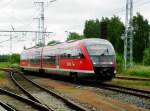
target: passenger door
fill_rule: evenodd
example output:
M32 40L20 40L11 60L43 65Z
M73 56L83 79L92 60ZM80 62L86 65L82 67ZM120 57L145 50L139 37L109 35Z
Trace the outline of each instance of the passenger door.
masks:
M55 63L56 61L56 68L59 69L59 64L60 58L59 53L60 49L57 49L56 52L56 57L55 55L56 59Z

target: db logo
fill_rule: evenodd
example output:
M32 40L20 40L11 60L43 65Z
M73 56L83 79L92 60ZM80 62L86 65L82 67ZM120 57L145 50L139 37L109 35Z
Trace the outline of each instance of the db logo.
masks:
M69 66L74 66L76 65L72 62L67 62L66 65Z
M67 66L71 66L71 62L67 62L66 64Z

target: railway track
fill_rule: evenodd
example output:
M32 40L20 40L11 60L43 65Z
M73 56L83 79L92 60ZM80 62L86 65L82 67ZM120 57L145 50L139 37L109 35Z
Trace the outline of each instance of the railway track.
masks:
M105 89L113 90L114 91L123 93L132 95L143 98L148 99L150 99L150 91L148 91L137 89L126 87L121 86L117 85L103 83L100 85L104 86Z
M12 108L11 106L1 101L0 101L0 104L2 106L3 109L2 110L4 109L4 110L6 110L6 111L16 111L16 109ZM1 110L1 109L0 110Z
M142 78L130 77L122 76L119 76L115 77L116 79L129 80L133 80L146 81L150 81L150 79L148 78Z
M147 99L150 99L150 91L143 90L132 88L122 86L110 84L111 83L102 83L98 81L86 80L83 81L87 83L84 84L88 84L88 85L96 87L105 89L118 92L128 94L139 97Z
M45 106L31 100L20 96L14 93L1 88L0 89L1 96L5 96L4 98L8 100L2 100L6 102L0 102L0 105L5 109L9 111L22 111L20 110L24 111L28 111L26 110L31 111L35 111L39 110L39 111L43 110L45 111L49 111L49 108L48 110L46 106L45 108ZM0 100L2 99L1 97ZM17 105L14 105L15 104Z
M128 87L124 87L116 85L106 83L102 83L99 81L87 80L83 80L82 82L82 79L79 83L79 85L91 86L94 87L103 89L110 90L116 92L122 93L123 94L127 94L133 96L140 97L138 98L144 99L149 101L150 99L150 91L141 90L137 89L130 88ZM32 81L33 83L31 84L37 85L35 86L39 87L37 83L35 83ZM23 76L23 78L26 78L26 76L22 75L19 71L19 73L22 77ZM16 71L13 70L13 72L18 73L18 71L14 70ZM30 81L32 80L27 79L27 81L31 82Z
M73 101L69 100L62 96L51 90L49 90L39 85L31 80L30 80L27 78L21 73L15 70L9 70L11 69L7 70L12 74L10 74L11 78L16 85L28 96L28 98L38 103L43 105L48 108L48 109L53 111L56 110L63 110L63 109L67 111L67 110L71 111L69 110L74 110L79 111L77 110L83 111L87 111L87 109L83 107L78 104L74 103ZM30 90L34 90L38 92L42 92L39 94L32 94ZM29 88L25 86L30 84L31 85L29 86L33 88L27 89ZM45 99L50 98L49 101ZM56 106L55 103L51 102L53 101L56 102Z

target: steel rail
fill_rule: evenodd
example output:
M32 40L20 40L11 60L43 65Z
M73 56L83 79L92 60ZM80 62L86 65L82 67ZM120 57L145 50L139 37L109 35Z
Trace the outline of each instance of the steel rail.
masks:
M142 90L131 88L119 86L110 84L101 84L101 87L105 89L111 90L122 93L133 95L139 97L145 98L146 99L150 99L150 96L146 95L149 94L150 94L150 93L148 93L149 91Z
M9 111L15 111L17 110L13 108L7 104L1 101L0 100L0 105L5 109Z
M41 105L41 104L26 98L20 96L14 93L1 88L0 87L0 92L10 96L14 98L27 104L33 107L38 110L50 111L48 108L43 105Z
M102 85L104 85L108 87L118 88L122 89L129 90L137 92L146 94L150 94L150 91L149 91L138 89L126 87L117 85L105 83L102 83Z
M46 106L46 107L52 111L53 111L55 110L49 107L45 104L41 102L35 97L25 89L20 85L14 77L13 74L13 72L10 72L10 76L12 80L14 83L14 85L15 83L17 87L18 86L30 99L41 104Z
M90 85L88 86L94 87L101 88L114 91L122 93L129 94L134 96L141 97L146 99L150 99L150 95L149 97L150 94L150 91L143 90L137 89L126 87L115 85L107 83L103 83L99 81L93 80L95 81L91 80L83 80L81 84L86 85Z
M86 84L93 86L93 84L96 85L100 85L97 87L109 90L111 90L122 93L129 94L134 96L141 97L146 99L150 99L150 96L148 96L150 93L150 91L148 91L137 89L126 87L116 85L104 83L102 83L98 81L84 80L85 82L82 84L88 85ZM32 83L34 84L38 86L37 83ZM22 75L26 78L23 74ZM19 71L14 71L17 72ZM31 81L30 79L29 81ZM90 81L90 85L89 83Z
M26 95L30 98L28 99L30 99L41 104L43 103L39 103L41 102L36 98L33 96L31 95L33 94L31 94L22 87L16 80L13 76L13 73L11 71L10 74L11 79L15 85L19 87L19 89L21 89L25 94Z
M26 77L21 73L15 70L15 71L13 72L18 73L28 81L37 87L43 90L51 95L52 95L58 99L62 100L65 104L71 108L72 108L78 111L87 111L89 110L76 103L66 98L61 95L60 95L52 90L47 89L44 87L43 87L35 82L31 80Z
M10 73L10 77L14 84L18 87L20 88L18 89L21 89L27 97L35 102L42 104L38 99L33 96L31 95L33 94L31 94L27 91L17 82L13 76L13 72L9 72L13 69L0 69L0 70ZM52 111L53 111L53 110L48 107L48 109L50 109ZM45 106L46 106L46 105L45 104Z
M117 76L114 78L118 79L129 80L133 80L146 81L150 81L150 79L146 78L142 78L132 77L121 76Z

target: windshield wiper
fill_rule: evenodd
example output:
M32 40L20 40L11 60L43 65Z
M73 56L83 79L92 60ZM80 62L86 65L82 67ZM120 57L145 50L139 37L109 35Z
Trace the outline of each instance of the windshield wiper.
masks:
M106 52L109 53L108 49L104 50L102 54L99 56L104 56Z

